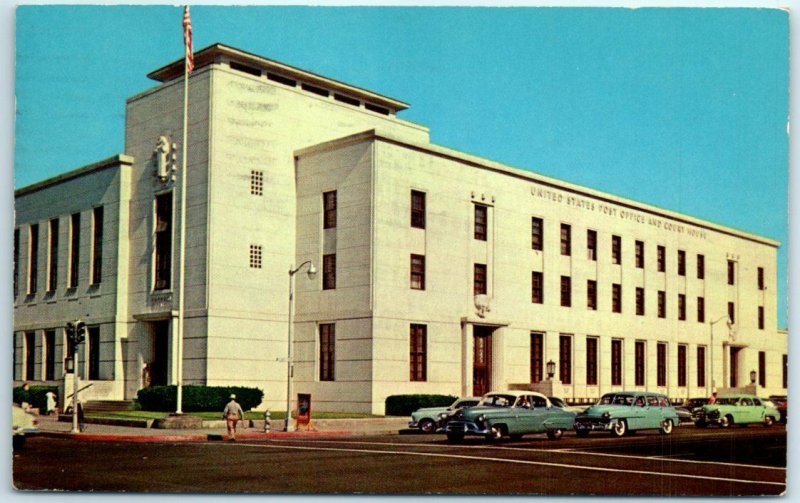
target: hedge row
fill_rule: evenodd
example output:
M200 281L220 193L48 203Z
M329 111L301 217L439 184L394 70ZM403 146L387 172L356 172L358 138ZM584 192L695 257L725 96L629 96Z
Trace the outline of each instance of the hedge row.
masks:
M35 385L31 385L27 391L21 386L13 388L13 402L20 405L23 401L29 403L34 408L38 408L43 414L46 410L47 402L46 392L52 391L58 398L58 386Z
M409 415L417 409L425 407L445 407L451 405L458 397L449 395L427 394L413 394L411 395L395 395L387 397L385 403L385 414L388 416L405 416Z
M182 395L182 412L196 412L217 411L221 413L228 402L232 393L237 395L236 400L246 412L261 403L264 395L263 391L257 388L242 387L198 386L183 386ZM168 386L153 386L141 389L137 393L137 400L142 410L170 412L175 410L177 403L177 386L172 385Z

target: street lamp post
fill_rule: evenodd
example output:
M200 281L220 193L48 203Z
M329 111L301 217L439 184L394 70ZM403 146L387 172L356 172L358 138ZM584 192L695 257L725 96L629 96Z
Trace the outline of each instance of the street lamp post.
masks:
M715 324L723 320L726 320L726 323L730 328L731 322L728 316L723 316L716 320L710 322L710 347L709 345L710 353L710 379L707 380L707 388L711 389L708 389L707 396L711 396L711 393L716 389L714 378L714 335L713 328Z
M317 271L311 261L306 261L296 268L290 268L289 273L289 297L288 330L287 369L287 388L286 415L284 431L291 431L290 427L291 415L291 404L293 369L293 343L292 339L293 323L294 299L294 275L302 269L305 265L309 265L307 273L309 279L313 279Z
M551 360L549 360L546 365L548 380L552 380L555 374L555 370L556 364Z
M751 370L750 375L751 385L755 385L756 381L757 373L755 370Z

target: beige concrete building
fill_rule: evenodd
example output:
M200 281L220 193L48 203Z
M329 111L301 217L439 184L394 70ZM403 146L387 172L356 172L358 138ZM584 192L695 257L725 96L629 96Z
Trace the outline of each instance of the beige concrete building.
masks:
M297 274L294 333L294 391L312 394L315 409L383 413L385 397L402 393L476 394L516 386L546 387L570 400L586 401L614 389L651 389L678 399L706 395L711 388L746 387L754 370L758 394L786 394L787 333L777 329L777 242L433 145L426 128L397 118L406 103L225 46L214 45L195 54L196 71L190 76L187 175L184 383L257 386L265 391L264 408L281 409L285 403L289 269L310 260L320 272L313 280ZM79 370L93 385L85 391L91 399L131 399L143 385L176 383L179 215L183 85L182 60L150 73L159 85L127 101L125 153L16 192L14 382L59 382L63 376L64 323L81 317L91 327ZM548 380L547 363L553 361L556 374Z

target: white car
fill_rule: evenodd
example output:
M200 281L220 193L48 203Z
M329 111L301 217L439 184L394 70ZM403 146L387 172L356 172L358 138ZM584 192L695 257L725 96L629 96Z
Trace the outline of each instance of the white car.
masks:
M34 415L15 404L13 407L12 415L13 437L13 449L19 449L23 447L27 436L38 434L37 421Z

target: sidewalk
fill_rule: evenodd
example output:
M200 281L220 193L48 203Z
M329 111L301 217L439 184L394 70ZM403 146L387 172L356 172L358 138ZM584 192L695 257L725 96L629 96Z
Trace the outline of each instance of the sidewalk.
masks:
M162 429L106 424L87 423L85 431L80 433L72 433L72 422L59 422L55 416L37 416L39 436L47 437L80 439L86 441L157 442L190 442L223 441L228 439L225 421L204 421L202 429ZM244 429L241 424L237 430L236 440L256 440L298 438L322 438L372 434L396 433L407 427L408 417L389 417L384 418L350 419L326 419L312 422L312 428L308 431L283 432L283 420L272 421L270 432L264 432L263 421L247 421L255 425Z

